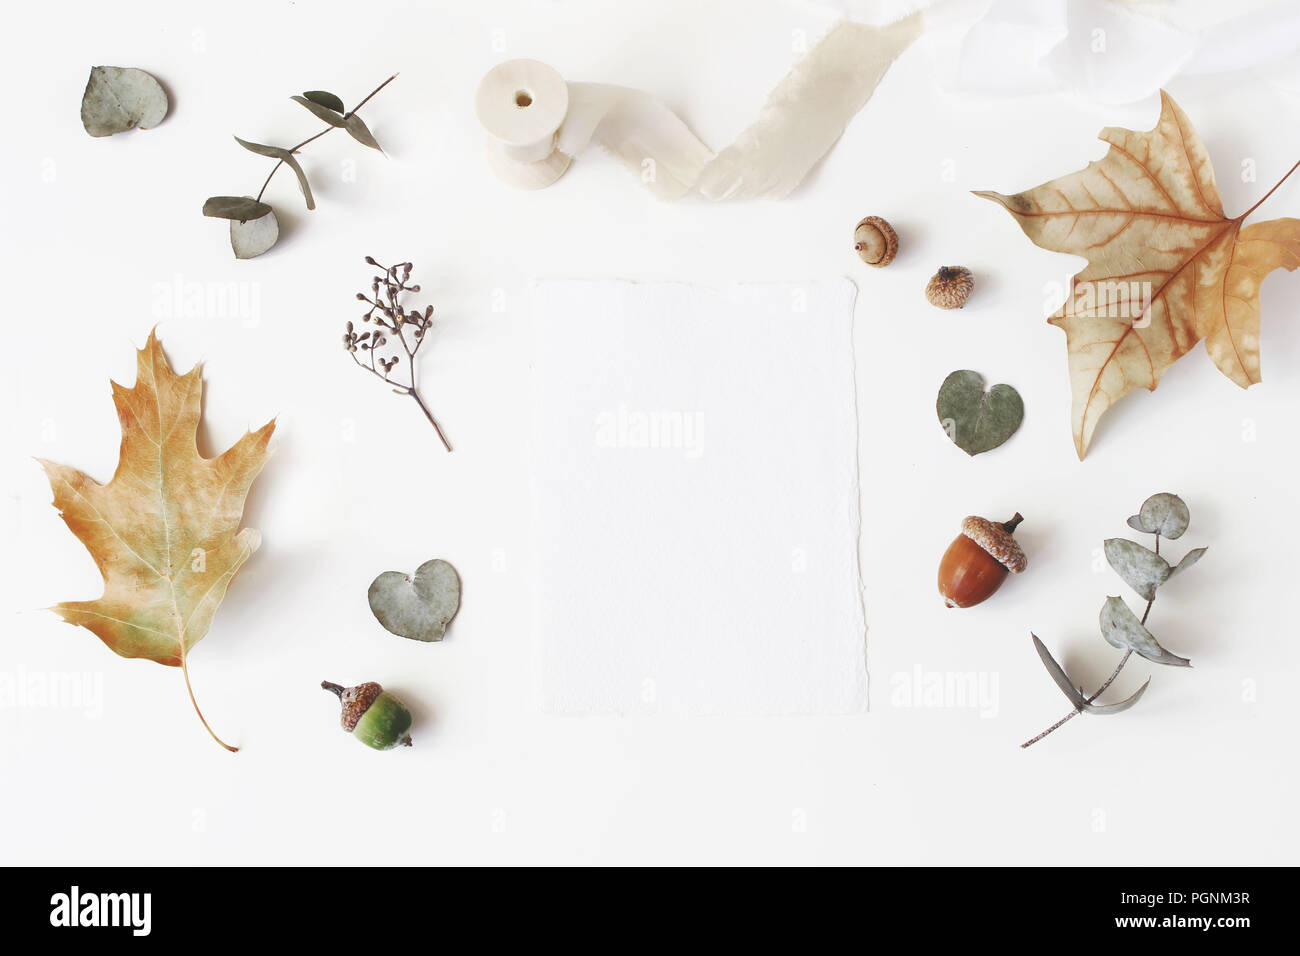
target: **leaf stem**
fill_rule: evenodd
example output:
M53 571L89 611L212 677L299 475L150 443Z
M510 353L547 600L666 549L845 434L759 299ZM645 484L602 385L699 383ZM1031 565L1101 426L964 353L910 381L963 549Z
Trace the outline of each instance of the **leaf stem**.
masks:
M198 706L191 684L188 672L187 657L182 651L181 666L187 690L196 713L205 728L215 741L229 752L237 752L238 748L226 743L218 737L207 722Z
M1268 199L1300 166L1300 161L1297 161L1285 175L1257 202L1237 218L1237 222L1243 220Z
M415 389L411 388L407 393L413 398L435 429L438 435L448 452L452 452L452 448L438 423Z
M364 98L351 110L344 114L344 119L354 114L372 98L396 78L398 74L395 73L382 83ZM337 128L331 124L324 129L293 147L288 152L297 153L300 149ZM255 199L260 202L264 193L276 171L284 164L282 160L278 160L272 168Z
M395 73L382 83L378 87L365 97L351 110L345 114L345 118L354 114L368 102L372 98L390 83L397 78L399 74Z

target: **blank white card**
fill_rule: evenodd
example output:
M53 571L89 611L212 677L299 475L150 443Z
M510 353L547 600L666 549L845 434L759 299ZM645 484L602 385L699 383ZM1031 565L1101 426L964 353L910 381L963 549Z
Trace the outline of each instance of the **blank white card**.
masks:
M535 503L541 690L545 709L558 713L837 714L866 709L865 628L857 550L860 523L852 323L855 286L844 279L824 282L747 284L716 288L684 284L611 281L544 281L535 286Z

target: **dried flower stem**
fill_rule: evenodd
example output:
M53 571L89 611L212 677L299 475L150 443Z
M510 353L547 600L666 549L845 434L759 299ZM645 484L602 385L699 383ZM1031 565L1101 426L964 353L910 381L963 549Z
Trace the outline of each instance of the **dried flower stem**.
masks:
M1093 694L1086 699L1086 703L1090 704L1096 701L1109 687L1117 678L1133 653L1132 649L1127 649L1112 673ZM1077 708L1034 737L1021 744L1021 750L1038 742L1058 729L1083 711ZM1154 596L1148 601L1140 622L1144 627L1148 619L1154 600ZM1155 533L1155 553L1159 555L1160 543L1160 534Z
M398 74L393 74L359 102L356 106L343 115L344 120L355 114L372 98L396 78ZM288 151L295 154L302 148L337 128L333 125L328 125L323 130L294 146ZM276 171L284 165L283 160L277 160L255 198L260 202L264 193Z
M419 293L420 285L407 285L413 266L408 262L384 267L367 255L365 262L383 270L383 275L374 277L370 296L358 292L356 298L369 304L370 308L362 317L362 321L374 325L375 329L357 333L353 321L347 322L342 342L355 363L393 388L394 392L411 397L431 424L448 452L453 449L442 429L417 390L415 358L432 324L433 306L427 306L424 312L404 310L399 300L404 293ZM406 383L392 377L393 369L402 362L395 348L388 355L382 351L390 344L390 336L405 354L408 374ZM358 357L359 352L365 355L368 362Z

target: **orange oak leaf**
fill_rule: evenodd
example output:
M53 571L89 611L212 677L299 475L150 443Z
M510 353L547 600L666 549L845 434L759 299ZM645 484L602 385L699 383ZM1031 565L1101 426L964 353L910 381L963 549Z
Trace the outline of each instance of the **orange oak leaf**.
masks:
M170 367L154 332L137 355L137 381L131 389L111 383L122 432L119 462L111 482L102 485L74 468L42 460L62 519L92 555L104 579L104 595L97 600L60 603L53 608L68 623L87 628L118 654L181 667L195 712L216 741L233 752L209 727L195 701L186 663L187 653L205 636L230 582L261 541L255 529L239 530L246 493L267 459L274 420L246 435L215 459L202 458L195 443L201 415L201 366L179 376Z
M1112 127L1101 130L1100 139L1110 144L1107 154L1084 169L1012 196L981 190L974 194L998 202L1013 215L1027 236L1042 248L1086 257L1088 265L1074 276L1065 303L1047 321L1065 330L1073 404L1072 422L1076 451L1082 460L1101 416L1127 393L1141 386L1154 391L1164 371L1202 339L1212 360L1226 376L1244 388L1259 381L1260 282L1274 269L1300 267L1300 219L1284 218L1243 226L1243 222L1274 190L1240 216L1226 219L1206 149L1184 112L1162 91L1162 112L1155 129L1141 132Z

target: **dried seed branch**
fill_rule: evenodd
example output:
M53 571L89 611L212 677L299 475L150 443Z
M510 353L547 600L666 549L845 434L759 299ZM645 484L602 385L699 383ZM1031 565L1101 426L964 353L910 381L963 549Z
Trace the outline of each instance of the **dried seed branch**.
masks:
M366 256L367 264L383 270L383 274L373 277L370 295L358 292L356 299L370 304L361 321L373 325L370 329L358 333L353 321L347 321L342 343L355 363L393 388L395 392L412 398L433 427L449 453L452 448L441 427L418 392L415 359L432 326L433 306L426 306L423 312L405 309L400 300L404 294L420 292L420 286L408 284L413 267L409 261L384 268L372 257ZM406 382L394 377L394 371L401 363L402 353L406 356Z

